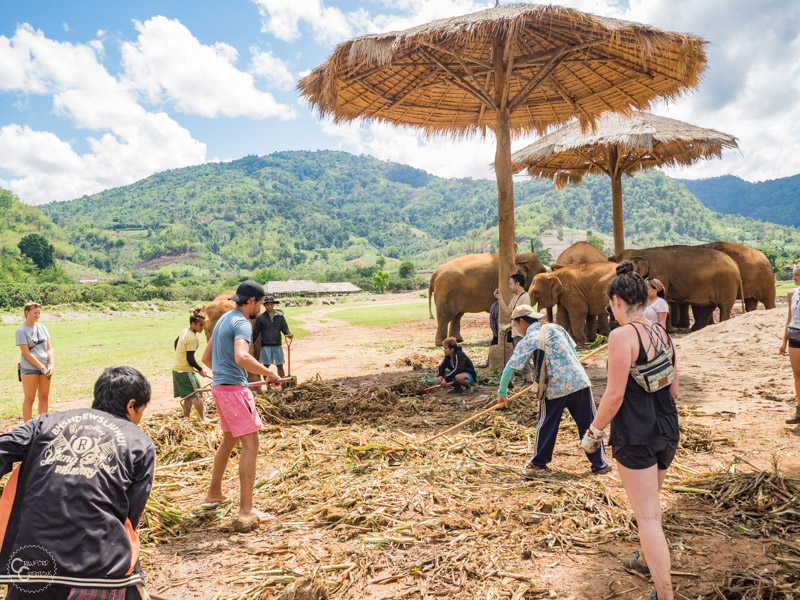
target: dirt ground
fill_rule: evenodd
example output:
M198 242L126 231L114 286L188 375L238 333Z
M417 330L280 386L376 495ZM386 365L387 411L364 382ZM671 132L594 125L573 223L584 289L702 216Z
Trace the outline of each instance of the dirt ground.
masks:
M235 505L204 513L198 509L211 467L207 453L181 467L160 466L155 485L168 501L192 518L156 543L144 546L143 564L150 589L163 598L239 600L308 598L285 588L303 576L315 576L331 598L382 600L392 598L498 598L643 599L654 590L651 582L623 571L620 562L639 546L617 470L603 477L591 476L570 418L564 417L549 477L529 483L520 478L520 469L531 450L536 412L530 401L519 400L512 410L496 413L430 445L422 440L490 404L497 386L486 383L471 397L458 397L439 391L382 405L376 399L371 412L345 414L337 403L305 408L303 418L289 419L279 411L263 432L255 504L278 517L250 533L236 533L230 528ZM680 450L666 483L722 468L739 456L749 463L738 468L770 470L777 459L784 477L800 479L799 428L783 424L795 399L788 359L778 354L786 308L744 314L692 334L676 335L682 426L702 432L704 443ZM317 309L298 318L311 334L292 346L292 372L303 382L318 377L328 383L331 399L339 388L381 399L374 387L429 374L442 352L432 344L436 321L425 320L377 329L352 326L336 318L336 312L355 304ZM779 532L747 533L751 523L726 523L701 496L664 489L662 498L677 598L699 598L736 568L762 574L770 566L764 550ZM462 322L465 349L477 364L484 362L488 348L488 315L466 315ZM156 378L152 420L177 411L168 378ZM596 400L605 389L605 358L601 354L586 363ZM201 447L217 434L194 419L182 423L196 430ZM235 498L238 492L235 457L228 467L225 491ZM416 302L419 296L389 298L391 303Z

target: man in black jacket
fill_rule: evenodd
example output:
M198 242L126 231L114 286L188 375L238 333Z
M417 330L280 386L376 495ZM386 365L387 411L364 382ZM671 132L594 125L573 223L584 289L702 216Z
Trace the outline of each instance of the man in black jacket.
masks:
M101 600L127 600L145 598L143 574L139 565L139 541L136 529L151 491L155 462L154 443L138 426L151 395L150 385L141 373L130 367L106 368L95 384L93 407L45 414L0 437L0 476L10 472L14 464L19 462L4 489L0 501L0 584L8 584L7 600L81 600L90 598Z
M267 295L264 299L263 303L265 310L256 320L253 333L254 339L260 339L260 348L259 362L268 367L275 363L279 378L285 376L283 364L285 360L282 348L281 333L289 339L293 339L293 335L290 331L283 312L275 309L275 304L279 302L273 296Z
M444 340L442 345L444 356L438 367L438 381L440 385L448 384L453 381L453 388L449 393L464 393L468 395L472 393L472 388L475 384L477 377L472 361L466 355L458 344L455 337L449 337ZM462 391L462 387L467 389Z

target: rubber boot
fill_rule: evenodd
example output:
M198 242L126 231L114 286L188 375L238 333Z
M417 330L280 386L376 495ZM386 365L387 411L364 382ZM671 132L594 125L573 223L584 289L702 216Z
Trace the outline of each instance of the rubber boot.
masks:
M790 424L800 424L800 405L796 405L796 411L794 417L785 420L785 423Z

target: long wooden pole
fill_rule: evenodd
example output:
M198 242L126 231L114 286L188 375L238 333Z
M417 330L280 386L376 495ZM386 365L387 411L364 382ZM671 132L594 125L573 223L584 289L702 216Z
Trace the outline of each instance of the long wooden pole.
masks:
M609 150L608 162L609 172L611 177L612 199L612 215L614 235L614 250L616 256L625 249L624 238L623 213L622 194L621 173L619 169L618 148L614 145Z
M483 417L487 414L504 406L499 403L484 410L436 435L422 442L426 444L438 438L448 434L479 418ZM510 402L529 391L534 389L538 389L538 384L535 383L507 399Z
M507 60L505 56L506 39L501 33L493 41L493 70L495 89L495 102L496 106L494 131L496 138L495 170L498 195L497 203L498 209L498 287L506 304L510 301L511 293L508 287L509 278L514 272L514 260L516 255L513 180L511 162L511 149L510 116L508 109ZM510 315L501 307L499 318L501 323L510 321Z
M424 441L425 444L450 433L473 421L486 415L503 406L499 403L486 409L434 436ZM582 364L589 359L608 347L608 342L593 350L593 351L578 360ZM538 389L538 384L535 383L510 397L507 402L509 402L534 389Z

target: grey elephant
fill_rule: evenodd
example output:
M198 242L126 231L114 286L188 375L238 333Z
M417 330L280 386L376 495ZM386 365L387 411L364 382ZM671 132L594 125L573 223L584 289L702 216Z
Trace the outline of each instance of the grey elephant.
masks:
M627 249L608 260L613 262L640 257L646 260L645 274L660 280L665 286L666 300L671 303L691 305L695 320L692 331L697 331L710 323L713 310L719 307L721 320L729 320L737 295L742 294L742 284L738 266L735 261L726 254L717 250L696 246L674 245L669 246L641 249Z

